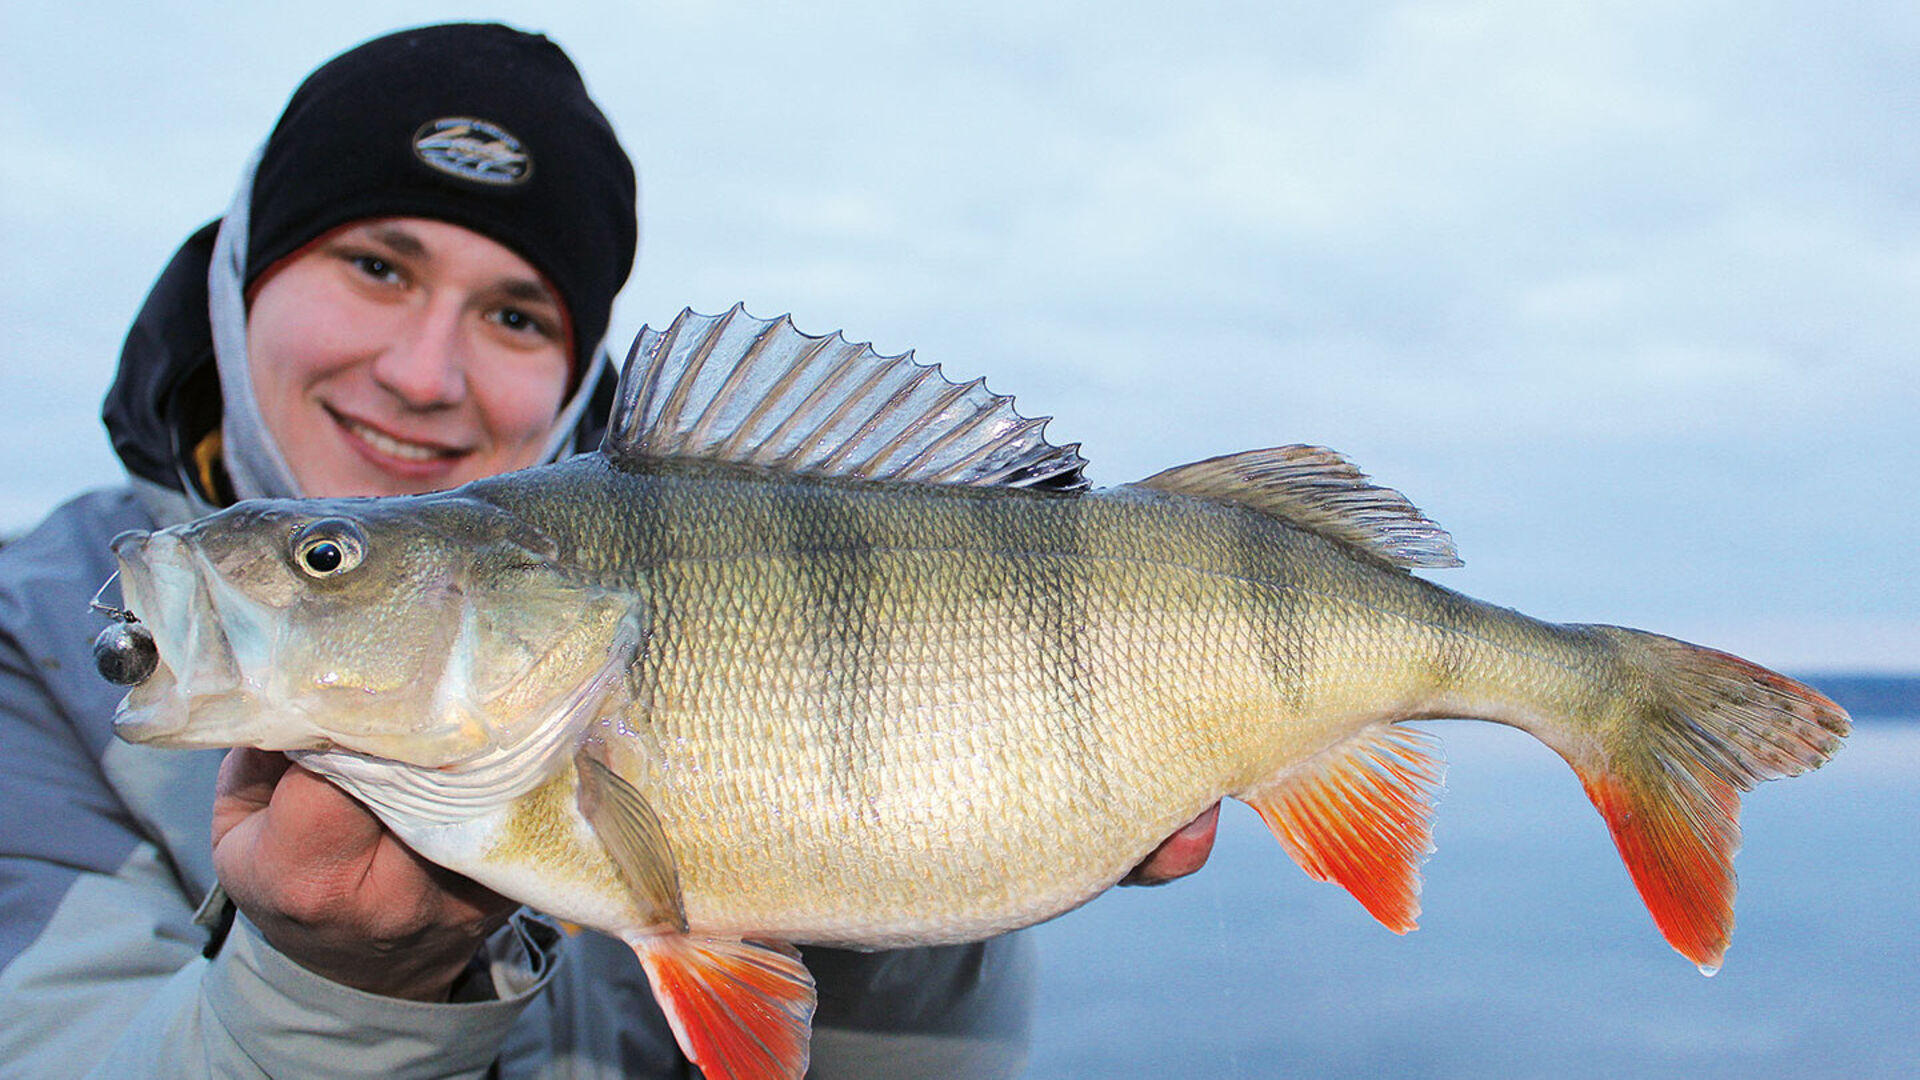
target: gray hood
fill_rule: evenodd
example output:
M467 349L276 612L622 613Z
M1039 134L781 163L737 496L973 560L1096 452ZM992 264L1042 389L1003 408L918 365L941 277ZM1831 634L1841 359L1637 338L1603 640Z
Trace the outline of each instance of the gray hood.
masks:
M259 408L248 363L244 277L251 195L260 155L257 151L244 169L231 204L217 232L207 278L212 341L224 406L221 422L224 464L237 498L304 497ZM601 383L613 370L601 341L591 352L601 376L582 378L559 414L540 459L544 464L575 449L590 448L577 430ZM219 509L207 503L194 484L184 486L195 517ZM604 426L604 415L588 421L594 427Z

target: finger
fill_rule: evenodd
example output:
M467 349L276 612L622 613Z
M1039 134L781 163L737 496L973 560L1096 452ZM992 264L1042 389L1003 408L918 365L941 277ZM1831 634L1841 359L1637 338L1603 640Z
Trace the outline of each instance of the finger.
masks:
M272 858L307 864L363 863L370 858L387 831L372 811L327 780L297 765L287 769L275 788L266 815L269 827L262 837L267 846L262 853Z
M265 806L279 777L290 768L293 763L284 754L240 746L230 751L222 761L217 780L217 793L223 797L234 798L261 806Z
M386 914L396 920L440 917L432 914L446 905L447 917L463 920L508 913L517 906L471 880L428 861L393 834L369 808L322 777L296 764L283 775L269 810L270 829L263 833L259 856L299 869L299 877L322 880L334 875L336 888L347 886L389 908Z
M369 811L330 783L276 753L265 755L279 764L236 758L232 763L233 796L216 800L215 870L234 899L285 904L311 918L331 905L345 903L368 872L385 831Z
M419 872L434 891L447 920L487 924L482 936L496 928L519 906L519 902L505 897L472 879L427 860L402 843L396 842L395 846L414 862Z
M272 798L276 784L292 764L284 754L242 747L232 750L224 757L218 773L213 811L213 839L215 844L244 819L267 808Z
M1152 885L1163 884L1195 872L1205 864L1215 840L1219 809L1218 802L1163 841L1149 856L1122 880L1123 885Z

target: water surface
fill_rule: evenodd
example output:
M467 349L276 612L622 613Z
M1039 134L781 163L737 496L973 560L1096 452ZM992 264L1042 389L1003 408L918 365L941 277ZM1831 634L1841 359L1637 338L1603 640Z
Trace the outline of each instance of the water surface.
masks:
M1379 926L1341 889L1307 880L1245 806L1229 803L1212 863L1195 877L1156 889L1121 889L1036 930L1044 960L1031 1077L1727 1077L1920 1077L1920 717L1861 719L1843 751L1818 773L1763 785L1746 798L1736 931L1724 970L1707 979L1661 940L1571 770L1532 738L1492 724L1436 722L1450 761L1447 792L1439 807L1418 932L1401 938Z

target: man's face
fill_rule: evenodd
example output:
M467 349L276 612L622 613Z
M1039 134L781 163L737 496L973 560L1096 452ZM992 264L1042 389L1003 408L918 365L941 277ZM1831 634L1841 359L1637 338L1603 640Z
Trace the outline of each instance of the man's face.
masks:
M305 496L321 497L415 493L440 489L537 463L567 390L570 351L567 315L557 295L530 264L505 246L465 228L424 218L364 220L331 232L271 270L254 288L248 318L248 358L260 409Z

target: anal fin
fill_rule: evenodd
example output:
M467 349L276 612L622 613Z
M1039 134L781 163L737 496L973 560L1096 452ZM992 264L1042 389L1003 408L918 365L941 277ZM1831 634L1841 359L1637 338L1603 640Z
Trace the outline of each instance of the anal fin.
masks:
M1431 817L1443 786L1444 766L1437 738L1422 730L1381 725L1369 728L1239 797L1258 812L1291 857L1314 879L1343 885L1382 925L1403 934L1415 928L1419 910L1419 864L1431 850Z
M808 1064L811 1021L817 1003L814 983L795 949L786 944L665 934L629 939L681 1048L709 1080L800 1080Z

